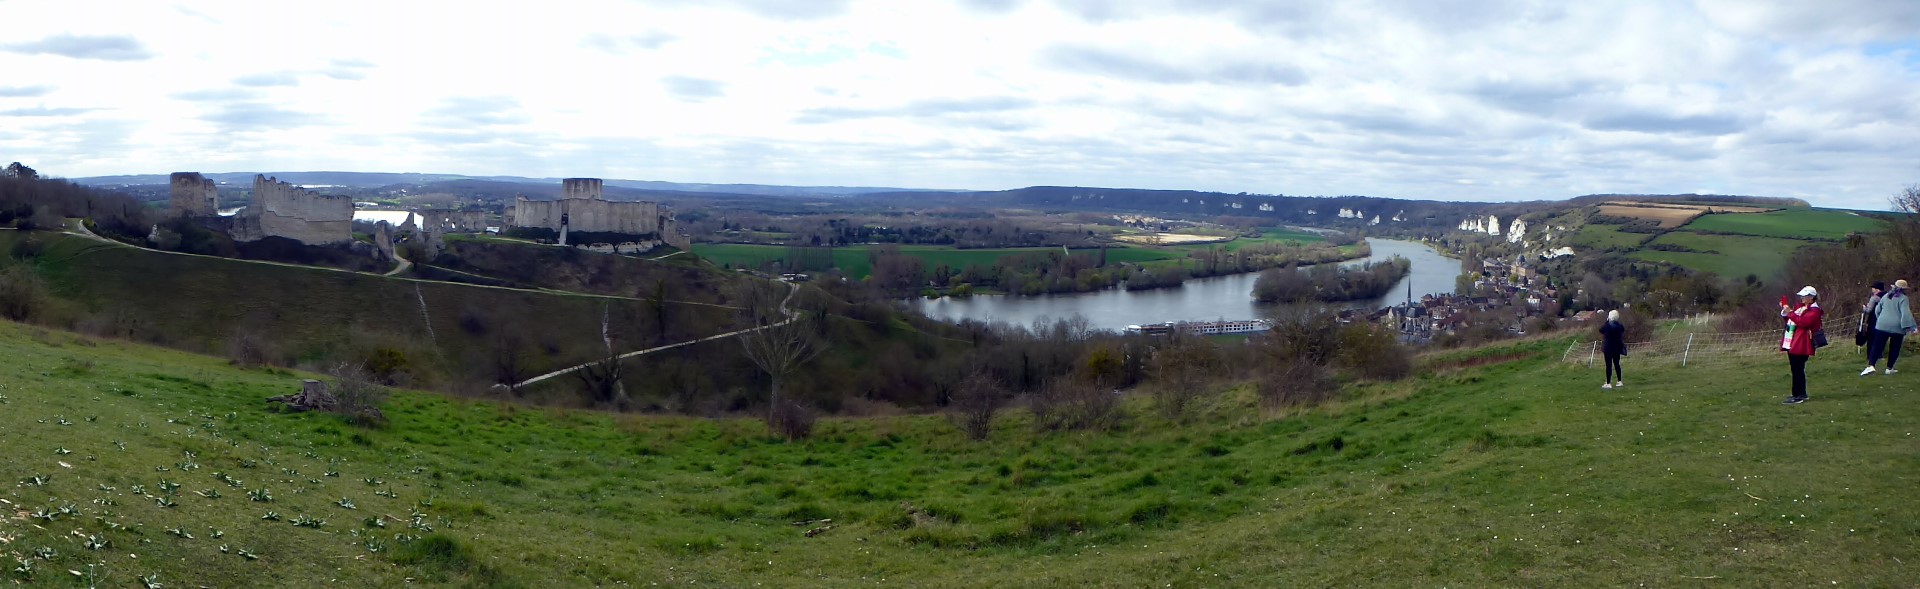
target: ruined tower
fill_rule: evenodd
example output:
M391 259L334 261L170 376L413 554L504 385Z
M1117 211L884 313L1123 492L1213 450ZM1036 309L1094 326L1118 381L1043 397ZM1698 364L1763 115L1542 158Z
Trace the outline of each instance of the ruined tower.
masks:
M563 199L570 200L580 199L585 200L601 200L603 196L603 180L598 178L568 178L563 180Z
M178 216L206 217L216 215L218 194L215 182L196 172L175 172L170 175L171 203L171 215Z

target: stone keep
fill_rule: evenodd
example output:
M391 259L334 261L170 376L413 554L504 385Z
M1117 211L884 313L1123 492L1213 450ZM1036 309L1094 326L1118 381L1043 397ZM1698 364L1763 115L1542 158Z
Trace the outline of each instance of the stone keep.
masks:
M170 175L171 205L171 214L175 216L207 217L216 215L218 194L214 181L196 172L175 172Z
M604 200L602 179L595 178L570 178L563 180L562 199L552 201L536 201L517 196L509 217L510 226L544 228L562 232L600 232L639 235L653 234L670 245L685 248L686 240L680 235L670 214L663 213L657 202L617 202Z
M236 241L253 241L269 237L283 237L311 245L343 243L352 241L352 226L353 208L351 199L344 196L324 195L261 175L255 175L250 205L234 218L231 234Z

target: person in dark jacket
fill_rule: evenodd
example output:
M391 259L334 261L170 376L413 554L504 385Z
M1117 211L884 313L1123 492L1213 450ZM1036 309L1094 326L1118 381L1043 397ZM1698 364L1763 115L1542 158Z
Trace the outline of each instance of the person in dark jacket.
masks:
M1885 294L1886 286L1884 282L1876 281L1870 285L1870 296L1861 308L1862 313L1855 337L1855 343L1857 347L1867 347L1871 341L1871 334L1874 333L1876 320L1875 311L1881 298ZM1870 369L1862 373L1862 377L1871 373Z
M1602 388L1609 389L1624 387L1623 374L1620 363L1627 350L1624 340L1625 328L1619 320L1619 310L1609 311L1607 321L1598 329L1603 339L1602 348L1606 370Z
M1797 292L1801 303L1796 307L1783 302L1779 313L1787 325L1780 349L1788 355L1792 380L1792 394L1783 404L1801 404L1807 400L1806 363L1815 355L1814 334L1822 329L1823 311L1819 306L1817 290L1810 285Z
M1868 348L1869 365L1859 374L1863 377L1872 374L1880 358L1885 355L1887 362L1884 374L1891 375L1898 372L1895 366L1899 358L1905 336L1911 333L1919 333L1906 291L1909 284L1904 280L1898 280L1889 291L1879 298L1873 310L1874 323L1867 328L1871 330Z

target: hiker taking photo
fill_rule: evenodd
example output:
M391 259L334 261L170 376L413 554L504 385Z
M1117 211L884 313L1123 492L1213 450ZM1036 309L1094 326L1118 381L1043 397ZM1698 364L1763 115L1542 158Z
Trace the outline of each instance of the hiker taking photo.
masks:
M1912 333L1919 333L1907 294L1908 284L1906 280L1897 280L1891 289L1878 297L1871 312L1873 319L1869 320L1868 364L1859 375L1863 377L1874 373L1876 364L1884 356L1887 360L1884 375L1892 375L1898 372L1895 367L1900 356L1905 336Z
M1823 311L1818 304L1818 292L1813 286L1806 286L1797 293L1799 300L1798 306L1790 305L1790 297L1782 296L1780 302L1780 316L1785 319L1786 328L1780 349L1788 355L1792 381L1791 396L1782 403L1791 405L1804 403L1807 399L1805 370L1808 360L1815 355L1816 349L1827 342L1815 340L1823 339L1822 328Z

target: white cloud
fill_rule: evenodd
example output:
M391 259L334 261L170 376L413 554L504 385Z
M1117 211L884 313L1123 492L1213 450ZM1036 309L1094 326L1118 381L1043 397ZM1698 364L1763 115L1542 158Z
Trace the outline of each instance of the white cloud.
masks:
M1881 208L1887 194L1920 178L1913 138L1920 134L1920 8L1868 0L1833 9L1793 2L1587 3L1373 1L1369 2L953 0L949 3L590 0L500 11L361 0L325 4L193 1L180 6L73 0L8 7L21 22L86 24L4 44L10 77L0 91L0 112L11 126L0 149L51 173L72 176L198 169L342 169L632 178L687 181L985 188L1056 184L1473 199L1559 198L1593 192L1718 192L1806 197L1822 204Z

